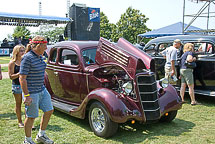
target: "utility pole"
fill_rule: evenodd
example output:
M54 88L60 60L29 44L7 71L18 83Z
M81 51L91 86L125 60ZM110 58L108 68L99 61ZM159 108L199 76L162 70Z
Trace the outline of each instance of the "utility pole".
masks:
M39 16L42 16L42 2L39 0ZM39 22L39 31L41 34L41 26Z
M40 0L39 2L39 16L43 15L42 14L42 4Z
M69 15L70 4L70 0L67 0L67 15Z
M67 32L68 40L71 40L71 22L69 22L67 26ZM66 13L67 17L70 17L70 0L67 0L67 15Z

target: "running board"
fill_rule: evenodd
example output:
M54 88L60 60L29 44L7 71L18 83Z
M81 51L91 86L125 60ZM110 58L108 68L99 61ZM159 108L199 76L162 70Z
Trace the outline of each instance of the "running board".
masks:
M209 90L195 90L195 87L194 89L194 93L197 94L206 96L210 96L215 97L215 91ZM189 89L187 87L185 91L185 92L189 93ZM174 87L178 90L176 91L180 91L180 87Z
M71 105L60 102L52 99L53 100L51 100L54 107L56 109L60 111L64 112L68 114L70 114L70 111L72 111L78 108L78 106Z

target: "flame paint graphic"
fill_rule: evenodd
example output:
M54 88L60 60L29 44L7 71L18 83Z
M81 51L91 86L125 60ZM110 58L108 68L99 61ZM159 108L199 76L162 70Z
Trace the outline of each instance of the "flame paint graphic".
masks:
M93 10L90 12L93 13L97 11Z

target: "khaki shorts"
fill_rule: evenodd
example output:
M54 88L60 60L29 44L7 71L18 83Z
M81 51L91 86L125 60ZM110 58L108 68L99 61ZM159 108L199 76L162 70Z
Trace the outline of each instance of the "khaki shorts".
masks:
M180 69L181 81L181 83L185 83L189 85L194 84L193 71L192 69Z
M169 80L168 81L172 84L176 84L175 83L172 79L171 76L171 71L172 73L171 68L172 67L165 67L165 78ZM177 78L177 71L175 68L175 75Z

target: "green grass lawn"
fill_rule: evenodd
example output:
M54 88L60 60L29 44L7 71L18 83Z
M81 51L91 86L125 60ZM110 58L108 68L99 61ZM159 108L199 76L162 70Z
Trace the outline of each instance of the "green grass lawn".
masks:
M4 72L8 72L8 67L1 67L1 71Z
M197 100L202 103L202 105L192 106L189 104L184 104L182 109L178 111L178 114L175 120L170 123L164 123L148 124L146 125L137 123L131 127L131 126L125 124L120 126L116 135L108 139L105 139L95 136L91 130L87 120L81 120L70 116L59 111L55 111L50 120L49 125L47 128L47 134L58 144L74 144L78 143L97 144L113 144L125 144L123 143L131 144L135 143L150 144L204 144L215 143L215 123L214 119L215 109L215 103L214 99L206 98L202 96L198 96ZM11 92L11 81L8 79L4 79L0 81L0 144L18 144L23 142L24 136L24 129L18 128L16 116L14 110L15 102ZM36 130L32 134L33 138L35 138L39 128L40 119L38 117L35 121ZM42 114L40 110L40 118ZM22 110L24 111L24 104ZM23 120L24 118L24 113L23 114ZM187 98L188 102L190 100Z
M11 58L8 56L1 56L0 59L0 64L8 64Z

